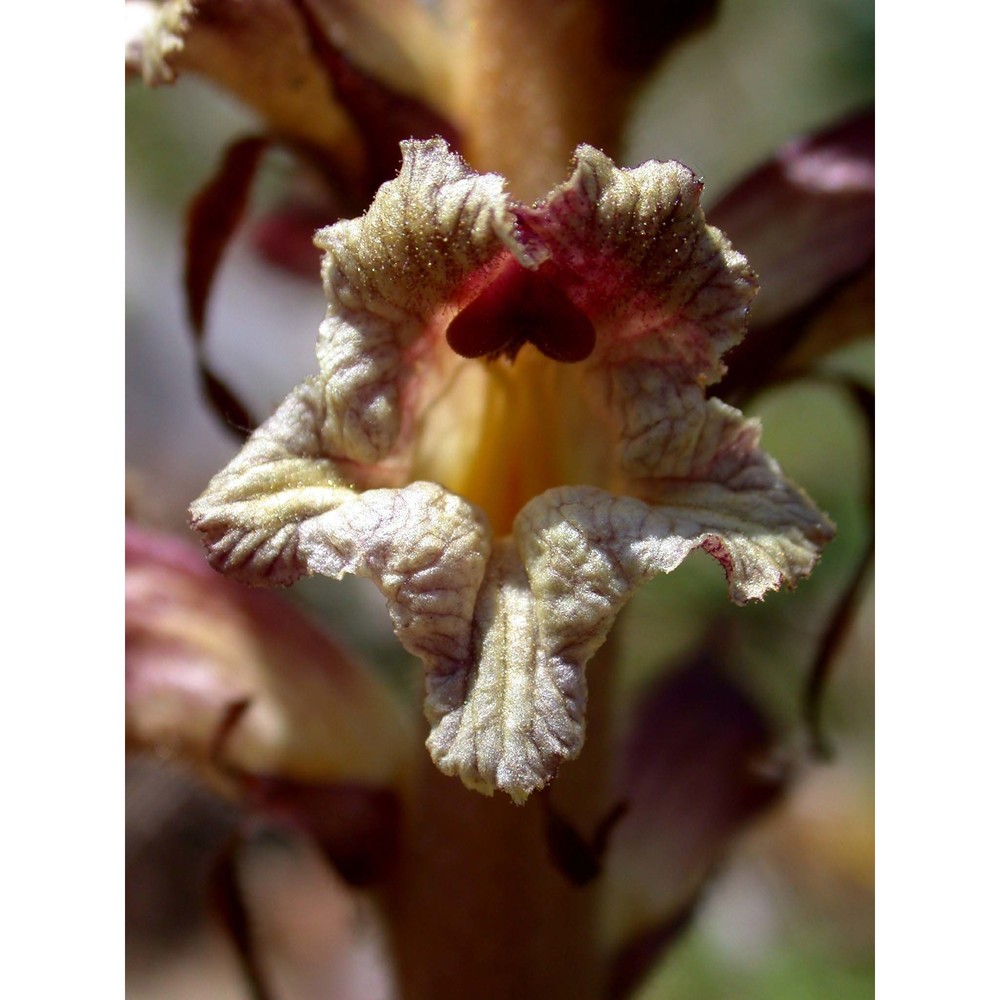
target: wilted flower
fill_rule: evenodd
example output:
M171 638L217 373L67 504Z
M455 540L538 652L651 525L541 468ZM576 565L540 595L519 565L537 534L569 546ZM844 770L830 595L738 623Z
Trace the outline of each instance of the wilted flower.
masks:
M724 566L732 598L740 603L807 576L833 528L758 446L759 426L704 392L723 375L722 354L742 338L756 283L747 261L702 217L699 180L680 163L655 163L623 171L592 147L580 146L569 179L532 207L510 200L500 176L472 172L441 140L406 143L400 177L383 185L367 215L320 231L328 309L316 349L321 372L296 389L192 507L192 522L205 536L214 566L246 582L286 584L305 574L369 576L385 594L398 638L426 665L430 752L438 767L482 792L501 788L519 802L550 781L560 762L577 754L584 740L585 667L633 591L653 575L673 570L693 548L704 548Z

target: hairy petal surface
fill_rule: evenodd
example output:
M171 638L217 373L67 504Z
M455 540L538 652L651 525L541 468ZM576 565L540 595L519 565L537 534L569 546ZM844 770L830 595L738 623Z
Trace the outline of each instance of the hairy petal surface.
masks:
M604 641L619 611L639 587L658 573L671 572L694 548L703 548L723 565L733 600L742 604L809 574L821 546L833 536L832 526L757 447L758 429L729 408L715 403L706 422L697 469L704 481L664 480L652 485L649 502L585 486L554 488L528 503L515 521L514 534L495 545L474 612L475 660L462 673L431 676L425 709L434 728L427 744L436 763L447 773L456 773L471 787L502 788L517 801L548 783L562 761L577 756L584 742L586 694L585 665ZM729 429L739 417L739 434Z
M300 386L191 507L193 524L204 534L214 566L247 582L288 584L304 573L365 575L381 588L400 641L425 663L429 751L440 769L482 792L502 789L518 802L550 781L561 762L578 754L584 740L585 668L626 601L652 575L673 570L693 548L703 547L723 565L733 599L741 603L808 575L833 527L759 447L759 426L704 392L723 373L722 354L741 338L756 284L747 262L703 219L699 179L677 162L620 170L596 149L580 146L569 180L532 209L508 200L500 176L475 174L439 140L404 143L400 177L382 186L366 216L319 232L329 306L316 346L320 373ZM516 347L507 359L457 356L445 335L454 317L474 300L485 323L510 315ZM447 487L465 481L440 460L424 482L422 456L451 424L472 426L475 478L490 485L474 504ZM546 333L530 325L566 313L537 311L562 294L595 333L572 365L533 352ZM501 389L518 404L497 421L476 425L473 403L441 410L443 399ZM557 391L561 422L523 420L523 413L544 413L532 396L547 385ZM561 453L588 447L593 442L597 461L562 463ZM570 470L547 479L529 453L541 447L548 468ZM426 424L426 411L435 407L447 417ZM527 387L526 396L512 395L514 382ZM547 430L561 439L538 445ZM548 290L519 298L525 287Z
M594 147L578 147L572 173L542 204L516 209L521 241L558 269L556 280L598 327L598 345L591 363L596 366L617 366L627 361L654 361L671 382L707 386L722 376L721 355L743 337L750 303L756 293L756 279L745 258L735 251L721 231L707 225L699 202L703 183L690 169L675 161L649 161L636 168L621 169Z
M517 800L548 783L562 761L577 756L584 742L586 693L585 666L604 641L619 611L641 585L657 574L671 572L695 548L704 548L724 566L732 598L739 604L796 581L812 569L820 547L832 537L833 527L800 492L784 480L776 464L756 448L756 429L752 425L740 440L742 452L734 454L731 437L717 433L718 450L703 459L718 481L662 481L655 502L613 495L596 487L566 487L550 490L526 505L515 522L513 538L497 544L477 603L475 621L478 660L465 675L428 687L427 713L437 727L427 742L436 763L447 773L457 773L471 786L501 787ZM717 425L736 413L717 406L709 423Z
M403 165L397 179L381 186L369 211L359 219L342 221L317 233L315 244L326 252L322 276L329 304L316 350L332 420L326 430L328 445L357 461L371 463L410 443L410 427L403 428L403 416L413 416L422 382L431 376L437 382L447 376L441 365L449 360L433 350L443 346L444 328L458 306L473 297L510 249L527 259L510 235L513 221L501 176L474 174L441 140L402 143Z

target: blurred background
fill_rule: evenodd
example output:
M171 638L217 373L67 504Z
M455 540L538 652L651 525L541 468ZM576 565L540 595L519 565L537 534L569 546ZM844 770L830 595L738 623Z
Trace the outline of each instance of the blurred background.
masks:
M740 610L728 605L717 565L701 552L643 589L622 618L617 710L624 718L649 683L695 654L712 622L739 664L739 681L798 755L793 787L787 797L747 834L712 881L695 921L640 992L641 1000L853 1000L874 995L873 609L870 586L838 652L823 708L824 727L835 754L825 763L807 756L800 698L824 622L863 555L871 527L868 503L872 459L866 423L840 387L809 382L769 390L743 407L764 421L764 447L837 523L839 533L809 582ZM239 446L201 401L182 299L182 227L186 206L214 169L227 142L256 125L245 109L193 78L166 89L127 86L126 452L130 511L151 526L184 533L187 506ZM820 128L874 100L874 10L867 0L743 0L724 4L714 27L682 44L644 85L629 119L625 164L652 158L678 158L704 176L706 209L740 177L790 137ZM161 761L139 758L129 763L127 854L128 990L130 997L247 997L235 960L206 913L205 885L214 858L238 823L233 808ZM279 967L276 981L282 1000L333 995L323 983L352 983L352 996L389 996L375 926L302 844L261 830L244 862L249 896L261 900L260 928ZM261 420L314 365L313 344L325 306L318 276L304 279L269 266L239 237L227 252L210 301L207 344L213 365ZM405 698L421 683L420 671L395 643L378 593L367 582L303 581L292 595L336 628L341 641L363 654ZM872 383L873 349L867 341L826 358L824 369ZM254 210L267 208L288 185L293 165L271 155L254 195Z

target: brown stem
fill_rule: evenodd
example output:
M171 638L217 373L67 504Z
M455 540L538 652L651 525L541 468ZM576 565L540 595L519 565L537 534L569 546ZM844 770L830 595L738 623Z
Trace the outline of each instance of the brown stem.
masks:
M615 156L625 96L622 79L612 72L603 49L601 11L591 0L567 0L557 3L539 3L534 0L507 0L500 4L486 0L461 0L453 5L460 43L454 56L455 100L464 140L463 151L470 163L479 170L497 171L507 177L513 196L529 202L544 195L552 186L565 178L570 157L579 142L590 142Z
M589 839L613 806L608 797L610 770L609 701L613 655L610 641L591 664L587 740L581 756L561 769L548 800L536 793L520 808L500 792L488 799L437 771L426 755L405 818L399 859L381 896L396 957L401 1000L451 1000L540 997L550 1000L595 1000L604 993L604 961L597 942L597 903L601 885L600 876L578 885L555 863L546 834L546 810L554 808Z

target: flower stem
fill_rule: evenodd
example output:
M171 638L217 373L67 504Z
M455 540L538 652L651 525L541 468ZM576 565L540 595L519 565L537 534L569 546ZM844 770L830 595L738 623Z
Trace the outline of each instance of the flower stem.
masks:
M564 179L567 161L578 143L588 141L613 155L619 134L622 93L603 52L600 7L588 0L540 4L531 0L506 0L502 5L488 0L459 0L454 9L462 40L454 59L456 104L464 138L464 153L475 168L500 172L508 179L514 197L530 202Z
M553 809L587 840L611 808L607 791L610 776L609 691L612 675L610 641L591 664L587 741L579 758L563 767L551 791L532 795L524 806L516 806L502 793L488 799L437 771L426 754L406 812L398 861L381 895L396 957L400 1000L465 1000L469 997L496 998L544 997L553 1000L594 1000L604 994L604 964L598 939L597 905L602 883L599 876L582 885L574 882L555 859L547 834Z

